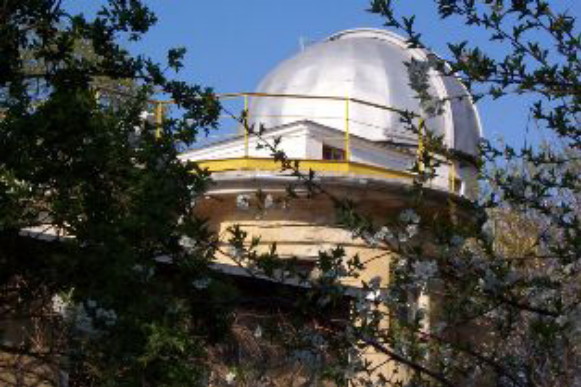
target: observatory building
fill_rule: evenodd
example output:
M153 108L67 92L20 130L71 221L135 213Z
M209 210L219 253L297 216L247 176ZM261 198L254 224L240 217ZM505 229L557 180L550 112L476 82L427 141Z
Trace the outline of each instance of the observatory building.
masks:
M476 196L477 151L481 130L478 114L465 88L456 78L428 71L428 81L430 94L441 101L441 114L433 115L422 105L411 85L406 62L426 63L432 54L422 49L409 49L404 39L384 30L358 29L339 32L318 43L313 44L276 66L260 83L255 92L229 95L245 100L246 113L244 119L255 130L250 132L241 126L237 135L232 138L186 152L181 157L211 171L215 183L197 205L200 216L206 214L216 232L226 241L230 226L238 225L251 237L260 237L259 249L266 249L275 241L280 258L295 257L308 269L314 267L319 251L341 245L349 257L357 254L368 265L359 279L346 279L345 283L356 289L365 281L378 278L383 285L388 282L390 257L384 254L377 260L378 250L339 225L332 197L349 199L359 211L380 225L410 206L415 175L411 171L423 146L423 135L408 130L401 120L402 111L412 112L419 127L441 137L443 144L453 155L451 159L434 153L442 162L437 169L437 176L427 183L426 208L431 212L447 211L447 202L463 202ZM276 142L291 160L298 160L298 169L306 174L313 170L318 185L327 193L309 196L295 170L281 170L281 163L274 160L272 146ZM226 252L218 257L218 266L227 273L244 275L244 269ZM286 201L289 186L296 187L297 197Z
M428 167L418 162L418 155L428 152L425 138L433 135L440 138L447 151L447 156L434 151L431 155L439 161L435 177L424 183L424 210L429 214L449 214L447 203L463 204L477 196L478 147L482 131L478 114L464 86L455 78L429 70L427 80L429 92L439 103L429 106L420 100L410 84L410 74L416 66L424 66L435 55L423 49L410 49L403 38L384 30L358 29L339 32L320 42L310 45L278 65L262 80L255 91L225 95L224 98L240 98L244 104L244 111L236 136L180 154L181 161L193 161L201 168L211 170L214 183L196 204L197 215L208 220L210 228L219 236L221 245L214 266L220 273L255 284L261 280L260 274L248 279L248 271L228 242L233 226L240 227L250 239L255 238L257 250L268 251L274 242L280 259L292 258L308 276L315 279L319 252L342 246L347 257L357 256L366 266L358 277L345 277L343 283L355 294L362 295L363 283L377 282L380 286L388 284L393 252L382 250L362 236L343 226L336 205L337 200L348 199L361 214L380 226L410 207L417 177L412 166ZM373 364L382 367L385 356L371 350L363 355ZM44 230L22 230L44 240L63 239ZM401 119L405 113L421 130L412 132ZM162 103L157 103L156 124L160 126L163 113ZM20 326L7 329L8 335L20 337ZM428 296L416 297L430 311L430 301ZM299 283L290 281L283 284L291 288L293 297ZM312 178L316 185L315 192L309 190ZM279 283L269 282L270 288L281 287ZM263 288L256 286L252 291L263 292ZM159 259L164 264L172 261Z
M436 209L448 198L473 198L476 193L476 160L481 131L478 114L464 86L454 77L440 75L433 71L429 73L430 94L443 101L442 114L433 116L426 113L410 84L407 63L413 60L424 62L433 54L421 49L409 49L404 39L388 31L373 29L356 29L337 33L321 42L312 45L276 66L260 83L255 92L237 94L246 101L248 123L256 129L261 125L265 130L259 137L241 127L238 136L184 153L181 159L195 161L202 167L210 170L216 183L200 206L200 212L210 214L216 231L223 233L233 224L240 224L250 235L259 236L265 245L276 241L280 255L295 256L306 261L316 258L319 250L338 244L364 255L373 254L372 248L353 239L351 233L338 227L332 202L323 195L307 199L297 199L286 205L281 204L290 183L300 189L300 181L289 170L281 171L281 164L273 160L271 145L279 138L279 147L290 159L299 161L299 169L304 172L314 171L318 184L337 197L349 199L380 223L388 216L406 206L414 178L410 170L416 161L418 150L422 145L421 136L406 129L400 120L402 111L413 111L426 128L441 137L445 146L458 156L438 166L437 175L428 185ZM240 201L254 201L258 189L266 200L262 215L241 208Z

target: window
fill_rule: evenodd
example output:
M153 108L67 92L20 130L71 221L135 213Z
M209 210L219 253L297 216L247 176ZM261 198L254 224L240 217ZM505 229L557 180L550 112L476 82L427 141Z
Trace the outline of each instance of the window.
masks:
M463 193L463 182L462 180L458 178L454 178L454 192L459 195L462 195Z
M345 151L342 149L337 148L333 147L323 144L323 148L322 152L323 156L322 159L325 160L345 160Z

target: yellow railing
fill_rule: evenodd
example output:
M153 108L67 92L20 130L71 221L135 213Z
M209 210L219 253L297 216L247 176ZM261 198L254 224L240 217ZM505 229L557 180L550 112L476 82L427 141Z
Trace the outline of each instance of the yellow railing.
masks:
M367 176L391 179L412 179L414 175L410 172L394 170L353 162L345 161L315 160L305 159L299 160L299 170L305 172L312 170L319 173L329 174ZM222 159L195 161L200 167L214 173L234 171L270 171L274 172L281 171L281 164L270 158L261 158L246 157L242 158Z
M357 104L388 112L401 114L409 112L396 108L350 97L292 94L278 94L254 92L216 94L218 98L223 101L241 98L246 122L250 122L251 118L249 110L250 98L280 98L336 101L344 103L344 115L335 117L307 117L299 116L293 117L298 119L318 118L342 120L344 132L343 136L345 155L345 160L338 161L324 160L300 160L300 169L306 171L311 169L317 172L341 174L346 175L360 175L373 176L394 179L411 179L415 176L411 172L392 170L349 161L351 157L351 147L350 122L366 125L374 126L370 123L366 123L353 120L350 116L350 108L352 104ZM271 159L249 157L249 149L250 143L248 130L244 130L244 158L197 161L200 166L214 172L259 170L264 171L280 171L280 164L275 162ZM161 127L168 105L176 103L171 100L156 100L151 102L154 107L154 113L156 126ZM417 152L419 156L424 149L425 121L420 115L413 115L418 121L419 132ZM457 173L453 159L450 163L449 188L453 193L456 188ZM420 171L425 167L420 164ZM240 119L237 117L227 116L231 118ZM270 117L285 117L281 116L268 116Z
M343 97L318 95L288 94L280 94L253 92L241 92L239 93L229 93L217 94L218 98L222 101L242 98L243 106L246 116L245 115L246 122L250 122L249 109L248 111L250 98L277 98L296 99L323 100L340 102L344 103L344 115L335 117L304 117L298 116L295 118L321 118L328 119L333 118L343 121L345 157L348 161L350 158L351 151L350 138L350 123L355 121L350 118L350 108L351 104L358 104L393 113L405 113L404 110L359 99L347 96ZM153 100L155 120L157 127L161 126L167 105L175 103L171 100ZM244 155L249 156L249 136L248 131L244 130ZM374 126L370 123L365 123L357 122L360 124Z

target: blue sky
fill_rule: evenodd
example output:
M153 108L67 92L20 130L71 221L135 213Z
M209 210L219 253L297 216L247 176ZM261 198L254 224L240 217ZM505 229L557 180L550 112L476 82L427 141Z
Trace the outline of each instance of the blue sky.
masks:
M301 41L318 41L340 30L361 27L381 28L383 23L380 18L365 11L368 6L368 0L208 0L204 1L182 0L151 0L146 1L159 17L159 22L142 41L130 48L137 53L143 53L163 61L167 48L184 45L188 50L185 70L180 73L180 78L196 83L213 87L218 92L234 92L253 91L261 78L279 62L299 51ZM445 57L447 53L446 42L465 40L492 49L495 54L502 52L491 45L480 31L466 28L460 21L438 21L433 0L399 0L401 13L416 15L419 30L424 32L424 41L439 54ZM478 105L486 137L491 138L502 136L514 145L521 145L525 139L523 135L528 116L527 101L517 97L511 97L498 102L483 102ZM76 10L90 11L100 2L93 0L68 0L68 5ZM559 5L570 9L573 14L579 16L581 12L581 0L558 0Z

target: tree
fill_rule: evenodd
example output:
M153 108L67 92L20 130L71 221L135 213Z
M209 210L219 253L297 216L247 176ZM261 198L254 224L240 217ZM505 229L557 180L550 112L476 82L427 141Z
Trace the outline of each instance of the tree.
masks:
M474 210L483 217L478 227L466 227L456 223L438 225L431 219L422 219L419 225L435 231L436 249L412 243L393 243L401 233L394 230L416 223L410 215L391 223L387 233L372 227L364 229L373 241L392 251L396 247L400 257L385 298L378 302L386 310L395 311L407 294L428 291L441 302L441 312L435 319L436 324L426 331L421 308L414 307L412 318L408 314L386 329L379 326L373 313L352 338L365 341L411 371L409 385L465 385L538 386L578 384L580 346L578 316L580 311L579 272L579 160L580 64L578 56L581 41L574 16L565 11L557 11L546 1L489 1L482 3L471 1L436 1L441 19L459 17L471 28L480 27L489 33L490 39L503 46L507 54L498 60L467 42L449 43L450 58L434 58L423 66L446 74L459 76L470 89L474 99L489 98L498 99L509 93L534 96L537 100L530 108L535 121L558 146L531 146L518 150L485 142L482 156L490 162L483 167L481 179L486 189ZM396 2L379 0L371 2L371 11L383 16L387 25L406 33L411 47L423 46L423 40L414 25L414 16L398 16ZM426 103L437 103L415 69L422 67L410 63L410 83ZM352 215L348 223L353 230L366 223ZM411 130L421 134L417 122L404 116ZM447 152L437 143L432 146L431 152ZM507 236L504 232L517 227L519 231ZM429 167L430 159L419 160Z
M531 107L532 117L556 146L539 145L516 150L508 146L485 144L483 156L490 161L504 160L501 168L484 168L482 179L490 188L479 204L490 215L489 225L503 212L510 211L508 215L501 215L500 226L490 232L483 229L477 239L483 249L464 256L475 262L472 268L450 270L462 289L470 282L468 272L476 272L481 284L459 299L465 306L457 305L458 310L481 309L477 315L487 319L486 327L496 327L501 342L483 345L471 344L459 350L453 361L477 364L490 370L500 385L574 385L580 382L578 378L580 345L578 333L579 293L577 287L579 276L579 161L580 63L578 55L581 42L575 16L547 1L492 1L481 4L471 1L436 1L441 19L459 17L469 26L486 30L492 42L498 42L508 53L499 59L466 42L449 43L451 57L447 59L447 69L437 61L434 65L441 71L458 75L470 88L474 97L498 99L509 93L532 96L537 100ZM406 33L412 46L422 44L422 36L414 29L414 18L396 15L393 1L373 1L371 10L382 15L388 24ZM509 249L517 243L518 232L508 242L503 234L506 229L525 222L532 226L527 236L533 243L518 256ZM446 278L453 290L460 290L450 278ZM449 257L441 271L451 269ZM484 258L484 265L476 262Z
M194 200L208 182L208 174L177 160L178 147L193 142L199 130L213 128L220 107L211 90L170 80L159 65L146 58L131 56L116 40L121 33L136 41L157 19L141 1L113 0L105 3L93 19L67 13L60 0L6 1L0 9L0 109L2 116L0 123L0 275L2 328L15 331L0 347L8 355L0 374L17 386L37 380L54 380L69 373L72 385L182 385L200 379L204 369L191 359L203 352L205 338L211 335L204 320L215 318L216 314L205 315L191 305L188 295L193 288L191 282L205 274L206 264L212 253L211 236L192 214ZM179 119L167 120L161 128L141 120L148 101L156 92L170 95L183 111ZM118 94L103 89L104 84L118 85L129 80L135 89L118 104L110 100ZM182 48L168 52L168 68L177 71L181 66ZM208 244L186 251L179 241L186 235ZM170 271L160 268L164 256L175 260ZM21 371L11 376L19 361ZM53 234L53 241L42 240Z
M491 32L491 37L510 48L506 57L497 61L467 43L451 44L449 60L435 58L410 70L433 69L462 77L475 97L501 98L508 91L538 96L532 110L537 121L564 144L562 148L531 147L523 150L484 144L483 198L469 207L476 222L458 222L454 216L435 219L422 206L424 183L435 174L435 152L453 158L436 138L430 138L412 113L401 116L408 129L428 138L416 168L416 205L378 224L359 213L352 202L329 194L312 173L305 175L275 142L262 141L285 170L292 170L311 196L328 196L341 214L342 225L357 237L398 257L389 268L392 280L386 288L371 280L357 293L349 293L342 280L365 271L365 264L339 247L318 253L317 276L301 272L294 261L279 260L275 248L262 253L241 227L232 227L225 245L250 275L268 277L275 286L267 295L281 305L258 331L231 320L233 307L260 308L265 299L238 297L233 280L211 271L208 265L222 245L197 216L195 204L210 182L208 172L177 160L178 149L193 143L199 130L214 126L219 107L210 90L169 80L159 66L148 59L130 56L115 40L120 33L137 40L156 19L139 0L109 0L93 20L67 13L58 0L8 1L0 12L0 108L2 112L0 146L0 272L2 328L17 320L24 332L11 343L1 343L1 350L31 364L30 374L20 374L16 385L67 374L72 385L207 385L210 370L228 362L229 339L245 340L241 351L250 355L266 351L276 368L278 356L297 358L321 368L306 383L320 379L341 384L349 380L362 385L472 385L527 386L579 384L579 188L579 39L574 16L553 11L544 1L436 1L442 18L458 16ZM167 92L184 113L157 126L140 119L149 97ZM390 0L372 1L371 10L382 15L389 25L408 34L411 47L423 44L411 17L398 17ZM129 80L135 89L118 105L101 98L95 79ZM263 363L250 356L237 366L249 366L252 372L227 373L222 383L256 385L264 382ZM384 355L393 372L381 375L359 355L370 348ZM421 81L421 71L410 71L412 84L427 104L438 105ZM438 315L430 315L420 300L427 293L438 306ZM168 52L169 67L178 71L183 50ZM240 200L245 207L251 202L262 212L266 198L258 191L255 198ZM552 43L546 47L529 40L531 33L546 33ZM75 54L78 41L91 45L90 58ZM505 237L506 230L522 232L522 244ZM289 278L303 286L300 292L288 289ZM249 134L262 138L263 130L246 126ZM53 233L53 241L33 239ZM290 188L288 201L297 194ZM247 125L244 112L239 121Z
M423 79L428 69L460 77L469 88L473 99L489 98L499 99L508 94L532 96L531 116L552 144L530 145L522 149L487 142L483 143L482 196L470 211L476 223L459 222L452 217L443 220L430 217L421 200L425 183L436 174L436 154L454 157L436 137L423 138L426 146L414 170L417 174L418 202L398 218L388 217L380 224L359 213L354 205L344 198L331 196L317 181L313 173L303 174L297 164L287 158L276 142L268 144L263 135L268 128L246 127L248 133L259 137L285 169L296 174L311 195L328 195L342 214L343 225L371 244L396 254L396 263L390 267L391 281L385 290L370 282L364 289L368 295L381 294L377 297L354 297L349 315L328 322L334 327L332 338L355 350L343 370L352 369L353 380L363 385L473 385L530 386L578 385L581 349L579 317L580 310L579 175L580 50L581 42L574 15L556 9L547 1L436 1L441 19L459 17L471 28L481 28L504 49L505 55L498 59L467 42L449 43L450 58L433 58L425 63L410 62L410 83L426 106L437 106L441 102L431 95ZM323 300L348 297L342 289L340 277L351 276L355 257L346 257L343 250L331 256L321 251L319 264L324 268L322 279L310 282L313 296ZM406 33L411 47L423 47L423 38L414 25L414 16L398 16L396 1L379 0L371 2L371 11L380 14L388 26ZM356 361L359 353L371 348L381 352L400 374L372 375L374 365ZM426 135L415 115L402 112L402 121L415 133ZM436 306L437 314L421 306L421 293L429 294ZM431 242L425 239L427 230L432 232ZM380 323L390 318L389 326ZM355 265L355 272L365 269Z

